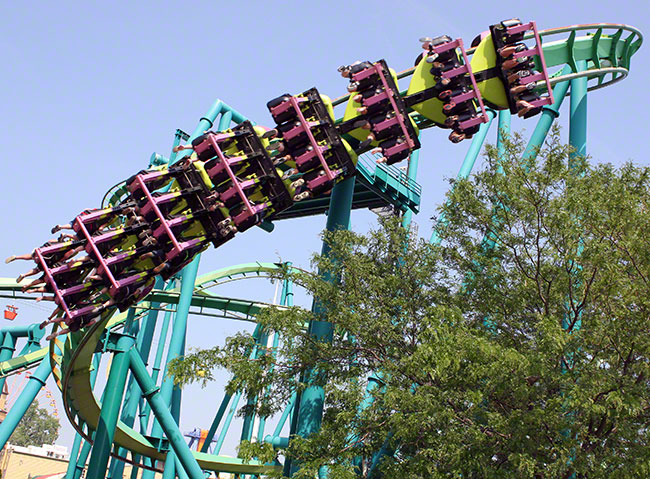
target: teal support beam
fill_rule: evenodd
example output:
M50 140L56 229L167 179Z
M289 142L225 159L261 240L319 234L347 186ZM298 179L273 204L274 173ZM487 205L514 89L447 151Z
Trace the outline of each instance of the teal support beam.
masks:
M297 398L297 394L298 393L294 392L291 397L289 402L286 407L277 425L272 436L276 437L280 436L282 430L287 420L294 408Z
M567 93L569 86L567 81L556 84L553 90L553 94L555 101L552 105L543 107L540 117L527 146L523 154L523 159L530 159L535 158L544 142L549 131L555 119L559 117L559 110ZM571 69L567 64L562 71L562 75L571 73Z
M232 403L225 421L221 431L214 449L213 454L218 455L220 452L226 437L229 428L233 418L237 410L238 406L241 396L241 391L237 391L232 399Z
M308 437L319 430L321 423L324 404L324 391L322 386L317 383L317 371L310 371L304 379L309 384L303 392L297 405L297 420L295 433L301 437ZM349 228L350 222L355 176L345 180L334 187L331 196L326 226L328 232ZM310 322L308 331L315 341L331 342L333 333L333 325L326 321L317 319ZM316 317L324 317L326 310L316 297L312 305L312 311ZM324 241L321 253L324 257L330 255L330 246ZM322 275L326 281L336 282L339 278L333 277L329 272ZM289 467L292 474L297 470L297 466L290 464Z
M254 421L255 423L256 414L253 412L245 415L242 428L242 432L240 438L241 441L250 441L252 438ZM261 329L259 336L256 340L258 347L252 359L255 360L262 354L263 355L269 339L267 331ZM254 407L257 402L257 397L253 398L248 398L247 403L247 407Z
M207 453L212 440L221 421L231 399L233 396L227 393L224 396L217 412L209 430L206 439L203 444L200 452Z
M208 449L225 413L225 412L232 397L233 396L227 393L224 396L206 437L202 447L201 452L208 452ZM261 326L257 324L255 329L251 335L257 340L261 330ZM235 410L238 404L234 404L234 411L231 407L231 411L229 414L227 424L229 425ZM249 358L253 358L256 351L255 349ZM224 426L223 431L227 430L229 426ZM222 434L225 438L225 432L222 431ZM238 396L235 401L238 402L239 398Z
M571 158L580 157L585 157L587 153L587 77L572 79L570 85L570 108L569 131L569 142L575 151L571 154ZM575 63L579 71L586 70L587 66L586 61L580 60Z
M129 355L131 370L154 414L164 432L175 455L190 479L204 479L203 473L195 458L193 456L169 409L169 405L161 396L161 392L149 375L142 359L136 351L132 350Z
M408 163L407 172L407 178L410 180L416 181L419 162L420 149L419 149L412 152L409 159ZM413 213L412 209L407 209L403 216L402 221L402 225L405 229L409 229L411 224Z
M505 149L504 140L510 136L511 118L511 112L508 110L500 110L498 114L498 125L497 144L497 148L498 156L500 160L504 158L505 154Z
M159 337L159 340L153 367L152 370L152 380L157 383L159 374L161 369L162 358L167 340L168 329L173 313L172 311L166 311L163 320ZM140 432L146 436L148 430L149 414L150 409L147 402L143 407L140 408ZM175 305L168 306L173 309Z
M457 179L463 179L468 177L472 170L484 143L485 139L494 119L496 116L496 111L487 108L488 122L481 124L478 131L474 136L457 175ZM429 241L432 244L438 244L441 240L436 229L438 225L444 225L446 221L443 214L438 219L436 227L435 226Z
M163 471L162 479L173 479L176 475L176 469L177 459L175 455L173 450L169 450L165 458L165 463Z
M2 331L2 340L0 344L0 362L6 361L12 358L16 348L15 338L10 329L5 327ZM0 392L3 391L6 380L6 377L2 377L0 380Z
M80 446L81 448L82 436L78 433L76 433L72 448L69 457L68 462L68 466L66 472L66 478L72 479L74 476L75 470L79 456Z
M190 479L189 476L182 466L182 465L179 460L176 456L172 456L174 457L175 468L175 472L176 476L180 479Z
M80 479L84 470L87 458L90 453L92 447L92 443L88 441L85 441L81 449L81 451L74 467L74 474L70 479ZM88 432L91 437L94 437L94 432L92 433Z
M154 302L151 306L151 310L147 313L146 317L141 320L141 327L137 335L136 342L136 347L146 365L150 352L158 314L158 310L160 303ZM141 398L141 392L132 375L130 376L128 382L126 395L121 417L121 421L128 427L133 427L135 420L137 411ZM111 462L110 473L110 477L117 479L122 477L125 463L117 458L113 458ZM164 289L166 292L174 287L174 281L170 281L165 287L164 281L161 277L157 277L154 287L156 289ZM118 454L121 458L126 456L126 449L119 448Z
M136 341L131 335L121 335L117 342L101 408L100 416L95 434L93 446L88 468L88 476L92 478L97 477L104 477L108 464L121 405L129 369L129 351ZM127 330L129 325L125 323L125 330Z
M183 349L184 341L191 298L197 274L199 258L198 255L183 271L183 279L181 283L181 293L169 343L166 360L166 364L180 355ZM174 387L173 377L163 374L162 384L159 397L167 406L168 412L171 407ZM162 437L163 428L155 416L151 434L154 437ZM153 479L154 475L153 471L147 470L143 472L143 479Z
M0 449L4 448L8 440L15 430L18 424L23 417L25 413L45 384L47 379L52 372L49 358L45 358L28 380L23 390L10 409L5 418L0 425ZM10 335L6 333L5 339Z

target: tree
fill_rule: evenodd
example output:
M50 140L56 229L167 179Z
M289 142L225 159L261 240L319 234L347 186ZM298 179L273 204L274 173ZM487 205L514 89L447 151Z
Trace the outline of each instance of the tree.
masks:
M59 433L60 423L58 419L50 415L46 409L39 407L37 402L33 402L29 407L13 433L10 439L11 444L24 447L31 446L41 446L44 444L54 444L58 437Z
M328 308L323 319L335 325L331 343L315 341L304 326L316 318L312 312L297 307L267 311L258 318L265 328L281 332L285 339L278 352L264 351L249 361L254 341L243 333L227 339L226 346L195 352L172 366L178 383L211 380L214 367L224 367L234 374L228 390L243 390L249 398L259 398L256 408L262 415L276 412L294 390L302 391L307 379L325 388L326 406L320 432L308 438L294 438L288 448L273 452L268 445L245 445L240 453L268 459L278 452L293 458L302 465L299 477L312 478L320 466L328 465L331 477L371 477L380 469L384 477L433 478L625 478L650 476L650 335L650 249L645 236L650 229L650 168L627 164L619 169L606 164L592 166L585 158L572 158L571 148L561 144L557 129L537 156L521 160L525 144L516 135L506 144L506 154L500 158L495 148L488 146L486 167L470 179L455 182L442 211L439 247L413 240L392 221L364 237L349 231L325 235L332 249L331 257L315 256L313 267L341 281L333 285L311 271L287 274Z

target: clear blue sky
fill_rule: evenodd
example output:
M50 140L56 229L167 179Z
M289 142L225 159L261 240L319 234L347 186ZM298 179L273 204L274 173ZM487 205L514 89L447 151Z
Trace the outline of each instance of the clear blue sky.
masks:
M0 259L15 253L25 253L49 238L51 225L69 220L83 208L98 206L106 189L144 167L153 151L168 155L175 128L190 132L215 99L220 98L260 124L271 124L265 102L284 92L298 93L313 86L335 98L345 91L346 82L335 71L339 65L361 59L384 59L397 71L410 67L420 50L418 37L447 34L470 41L490 24L514 16L536 21L541 29L581 23L611 22L632 24L650 36L650 11L646 2L559 1L437 2L406 0L399 2L374 1L286 2L241 1L237 2L3 2L0 6L0 45L4 73L0 79L0 138L3 146L0 212L5 230L0 245ZM630 76L621 83L589 95L589 152L595 160L618 164L629 159L647 164L647 128L649 60L650 45L646 43L633 59ZM201 258L201 273L242 262L288 260L307 267L310 255L321 248L317 235L324 226L324 217L279 222L271 235L255 228ZM452 145L444 131L433 129L423 133L419 180L424 190L421 212L416 218L422 236L430 236L431 217L448 188L447 178L454 177L470 142ZM181 428L206 427L215 405L215 387L204 394L186 394ZM204 347L219 341L235 327L214 320L193 319L187 345ZM226 294L269 301L273 288L254 282L228 289ZM19 322L42 321L43 310L21 302ZM353 214L353 228L363 232L375 223L374 215L366 211ZM15 277L26 268L27 263L0 264L0 277ZM513 128L532 131L535 120L513 122ZM71 445L72 432L67 424L60 444ZM560 123L566 125L566 106Z

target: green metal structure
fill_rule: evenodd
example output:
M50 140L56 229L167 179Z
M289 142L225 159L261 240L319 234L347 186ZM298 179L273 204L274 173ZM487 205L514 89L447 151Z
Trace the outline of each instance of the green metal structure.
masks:
M294 464L249 462L219 454L226 438L239 436L239 440L264 440L280 447L291 439L280 434L288 420L291 435L308 436L319 429L324 398L323 389L314 385L292 398L271 434L264 431L268 418L245 417L242 432L229 428L242 394L226 394L214 408L214 418L201 451L191 451L179 428L181 392L166 373L166 363L184 353L189 314L225 319L255 322L257 313L271 305L253 300L217 296L211 288L227 282L253 278L266 278L291 264L251 263L234 266L198 276L199 257L166 284L161 279L145 301L118 315L107 315L88 328L42 345L43 331L36 325L0 329L0 390L7 376L35 367L27 385L0 427L0 448L6 444L20 419L51 375L61 391L63 410L77 433L66 478L79 478L86 464L90 478L109 477L121 479L125 462L134 465L134 478L139 469L147 479L159 470L165 478L175 477L197 479L206 477L206 472L228 472L244 477L259 477L270 471L283 469L290 476L298 467ZM570 95L569 138L578 155L586 155L587 93L618 82L628 76L631 58L641 45L643 35L633 27L615 24L592 24L540 31L544 56L554 87L555 103L543 108L524 155L535 155L559 114L565 97ZM407 172L392 166L376 165L370 156L359 159L356 176L337 184L329 195L304 201L278 215L277 220L327 214L326 230L349 228L351 209L391 207L408 229L414 214L418 212L422 190L416 179L419 159L418 150L411 157ZM468 176L498 115L497 146L510 128L510 112L487 109L488 119L475 134L458 172L459 179ZM201 120L191 136L177 130L173 147L217 125L220 130L247 119L243 115L218 99ZM31 300L14 280L0 279L0 298ZM109 379L103 393L96 391L95 381L100 361L111 356ZM309 324L309 333L325 342L332 333L332 326L323 320ZM279 340L257 327L253 334L260 347L277 346ZM116 203L125 193L124 185L116 185L105 195L104 204ZM293 305L293 284L284 281L279 305ZM150 164L173 163L180 159L174 152L168 159L154 154ZM421 129L433 125L414 111L411 116ZM312 310L317 314L323 309L315 298ZM397 75L404 79L414 72L412 68ZM346 102L348 94L334 101L335 105ZM209 445L216 436L216 448L209 453ZM260 226L270 232L274 225L267 223ZM430 242L439 241L434 229ZM259 351L251 351L252 360ZM19 351L17 343L25 341ZM322 253L329 253L325 244Z

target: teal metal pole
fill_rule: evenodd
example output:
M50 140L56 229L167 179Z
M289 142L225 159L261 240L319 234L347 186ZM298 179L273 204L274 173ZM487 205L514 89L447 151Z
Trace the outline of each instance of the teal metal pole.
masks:
M143 395L150 405L153 412L164 432L175 454L183 468L191 479L203 479L203 472L193 456L185 440L169 410L168 403L161 396L161 392L149 375L142 359L136 351L132 350L129 355L131 369L143 393Z
M202 447L200 452L206 453L209 451L209 447L218 427L231 399L232 395L226 393L223 398L219 408L212 423L205 441Z
M176 475L176 470L177 458L176 458L173 450L169 450L165 458L165 463L163 471L162 479L173 479Z
M463 179L468 177L472 170L476 160L480 152L488 132L496 115L495 111L487 108L488 122L481 124L479 131L475 134L457 175L457 179ZM443 225L447 222L442 214L433 230L433 231L429 241L432 244L439 244L441 240L438 234L437 229L438 225Z
M242 432L240 438L241 441L251 441L253 430L253 426L255 419L255 413L253 412L245 415L242 428ZM261 329L259 337L255 340L259 346L253 358L256 359L259 357L261 348L266 348L268 340L268 333ZM247 401L247 406L252 407L257 403L257 398L249 398Z
M90 453L92 445L92 441L94 440L95 431L93 431L86 425L87 434L90 438L90 441L85 441L81 449L81 451L76 463L72 479L80 479L84 469L88 456ZM102 393L100 403L103 403L106 391L106 388ZM95 358L96 358L100 355L96 355Z
M15 430L21 419L40 391L45 384L47 379L52 372L49 358L45 357L41 362L36 371L32 374L20 395L15 402L0 425L0 449L4 448L8 440ZM7 334L4 339L11 335Z
M14 352L16 348L15 339L14 335L12 335L9 328L7 328L2 330L3 336L2 341L0 347L0 362L6 361L12 358ZM6 377L2 377L0 380L0 392L3 391L5 382L6 382Z
M316 371L309 371L305 380L309 384L301 395L300 400L297 404L297 422L296 434L302 437L307 437L316 432L320 429L324 404L324 392L323 387L314 383ZM338 184L333 188L327 217L326 230L330 231L349 229L355 177L351 177ZM309 323L308 333L317 341L331 342L333 333L333 325L326 321L314 320ZM312 311L316 317L324 317L326 310L316 297L312 305ZM321 255L329 256L331 249L327 242L323 242ZM322 275L326 281L333 282L339 281L330 272ZM295 465L289 465L292 474L298 469Z
M276 437L280 436L282 430L287 419L291 413L295 406L296 401L298 393L294 392L291 397L289 402L284 411L274 431L273 436Z
M232 397L233 396L227 393L224 396L206 437L200 452L207 453L213 438L220 424L224 414ZM257 339L261 329L260 325L258 323L252 334L253 338ZM253 352L250 357L253 358ZM227 430L227 426L223 428ZM232 419L229 413L230 420ZM235 403L235 410L237 406Z
M164 353L169 325L173 312L171 311L166 311L163 320L159 337L159 341L152 371L152 380L157 383L159 374L161 369L162 358ZM146 435L148 430L149 414L150 408L147 402L140 410L140 432ZM168 306L173 309L173 305Z
M407 175L407 179L415 181L417 176L419 161L420 150L419 149L412 152L408 164ZM413 213L412 209L407 209L403 216L402 221L402 225L405 229L409 229L411 224Z
M587 95L588 85L587 77L582 77L571 80L570 91L570 109L569 132L569 143L574 149L569 159L579 157L585 157L587 153ZM585 60L579 60L576 64L578 71L586 70L587 64Z
M166 365L181 354L183 347L184 340L191 298L193 292L194 284L197 274L199 257L197 256L183 271L183 279L181 283L181 292L178 305L178 310L174 321L167 354ZM173 377L164 374L159 398L167 405L168 411L171 406L174 387ZM164 430L156 416L154 419L151 436L155 437L161 437ZM152 479L154 475L153 471L147 470L143 472L143 479ZM193 265L194 267L189 270L187 269ZM181 314L183 310L186 314Z
M217 441L216 445L214 449L213 454L218 455L220 452L226 437L229 428L233 418L237 410L240 398L241 398L241 391L237 391L232 399L232 403L225 421Z
M505 149L504 140L508 138L510 134L511 120L511 112L508 110L500 110L498 114L498 125L497 144L497 148L498 156L500 160L504 158L505 154Z
M556 84L553 90L553 94L555 101L553 105L543 107L540 117L527 146L523 154L523 159L531 159L536 157L555 119L559 117L559 110L567 93L570 83L566 81ZM571 69L567 64L563 69L561 74L563 75L571 73Z
M81 446L82 436L78 433L76 433L71 452L70 453L65 477L72 479L74 476L74 472L77 462L79 455L79 451Z
M151 305L151 309L142 321L141 329L138 333L136 341L136 348L146 364L150 353L154 333L160 304L156 302ZM127 427L133 427L138 407L141 397L141 392L132 374L128 381L127 391L125 397L126 399L122 411L121 420ZM113 458L111 462L110 473L110 477L117 479L122 477L125 463L121 459ZM157 277L154 288L168 290L173 287L174 282L171 280L165 288L164 281L161 277ZM120 448L117 454L121 457L126 456L126 449Z
M121 335L117 342L102 404L97 428L95 433L94 442L88 468L88 477L105 477L116 427L118 420L129 367L129 350L134 346L135 340L131 335ZM128 325L124 325L126 330Z
M86 461L91 450L92 443L86 440L81 448L81 451L74 466L73 476L71 476L71 479L80 479L82 474L85 467ZM94 432L92 433L88 431L91 438L94 436Z

